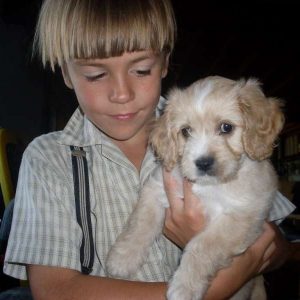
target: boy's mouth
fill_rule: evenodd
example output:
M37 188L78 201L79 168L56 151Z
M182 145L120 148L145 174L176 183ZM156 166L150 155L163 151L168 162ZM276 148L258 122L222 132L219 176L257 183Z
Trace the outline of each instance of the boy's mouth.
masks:
M136 113L127 113L123 114L111 115L112 118L123 121L124 119L124 121L133 119L136 115Z

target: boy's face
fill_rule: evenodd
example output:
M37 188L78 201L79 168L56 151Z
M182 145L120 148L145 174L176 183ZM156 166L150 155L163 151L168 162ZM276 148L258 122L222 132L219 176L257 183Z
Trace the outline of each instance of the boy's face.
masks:
M147 129L149 122L153 116L161 91L161 80L167 73L167 63L166 58L162 55L156 55L151 51L139 51L137 52L125 53L121 56L104 59L82 60L76 60L69 62L62 68L65 81L67 86L74 89L80 106L83 111L89 119L93 123L108 136L114 140L119 142L126 141L143 141L147 135Z

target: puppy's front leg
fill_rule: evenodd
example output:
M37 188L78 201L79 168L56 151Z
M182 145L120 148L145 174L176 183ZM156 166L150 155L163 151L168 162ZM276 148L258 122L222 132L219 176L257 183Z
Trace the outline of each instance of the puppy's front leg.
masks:
M130 217L129 222L124 230L117 239L115 244L112 247L108 255L106 265L108 273L114 277L128 278L137 271L137 270L143 263L152 244L157 236L161 233L165 216L165 209L160 201L156 201L156 200L160 193L157 191L157 187L150 182L144 186L141 196L135 209Z
M229 217L221 217L216 221L208 225L204 231L200 233L191 240L186 247L179 267L175 273L173 279L171 280L167 294L168 300L198 300L203 298L209 286L211 280L216 274L218 270L227 266L231 263L233 256L240 254L245 251L248 246L254 241L256 236L252 232L257 229L249 222L249 226L236 218ZM239 226L238 231L236 226Z

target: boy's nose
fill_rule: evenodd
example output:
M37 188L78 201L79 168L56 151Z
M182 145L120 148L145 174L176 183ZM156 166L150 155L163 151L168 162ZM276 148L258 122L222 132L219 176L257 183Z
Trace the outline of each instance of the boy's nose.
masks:
M119 78L113 81L112 91L110 99L112 102L125 103L129 101L133 98L133 93L129 80L128 80L124 78Z

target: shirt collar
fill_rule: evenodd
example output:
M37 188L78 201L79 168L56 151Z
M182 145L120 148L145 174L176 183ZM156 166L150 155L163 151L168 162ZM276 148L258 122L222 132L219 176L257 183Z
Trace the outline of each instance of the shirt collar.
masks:
M90 121L87 118L83 113L80 108L77 108L67 124L61 134L58 140L58 144L68 145L72 145L80 147L89 146L100 144L102 144L103 140L103 133Z

